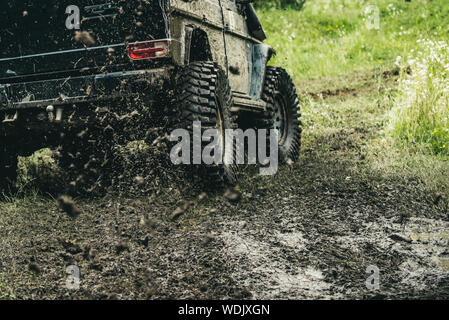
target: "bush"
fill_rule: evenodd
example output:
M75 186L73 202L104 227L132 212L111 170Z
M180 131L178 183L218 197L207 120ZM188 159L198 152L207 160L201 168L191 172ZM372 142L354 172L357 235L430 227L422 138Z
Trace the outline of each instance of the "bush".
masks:
M274 7L279 9L280 8L290 8L298 10L302 9L306 1L307 0L259 0L254 3L255 7Z
M394 137L410 146L422 147L435 154L449 155L449 45L443 41L436 42L429 40L419 40L418 45L418 50L412 54L408 62L411 69L411 74L403 73L400 80L399 95L392 115L391 128Z

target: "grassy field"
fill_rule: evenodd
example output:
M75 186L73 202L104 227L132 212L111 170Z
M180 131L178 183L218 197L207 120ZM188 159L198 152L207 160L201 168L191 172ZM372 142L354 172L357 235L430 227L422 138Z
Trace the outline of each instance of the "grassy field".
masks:
M363 146L373 168L385 174L401 174L420 177L428 186L449 196L449 182L444 172L448 172L449 138L449 66L447 44L449 36L449 2L442 0L430 1L426 0L398 1L308 0L302 11L288 10L278 10L266 7L259 10L268 38L267 42L275 48L278 54L271 63L285 67L292 75L303 97L303 113L306 136L315 136L332 126L340 126L339 117L342 113L351 113L356 116L353 128L375 125L379 126L378 133ZM363 94L364 82L359 80L370 75L378 75L385 73L399 73L399 78L387 88L376 88ZM330 106L320 100L319 93L340 92L347 91L361 92L363 97L345 100L343 105ZM368 110L362 107L373 104Z
M421 38L425 38L437 40L448 39L449 27L447 20L449 13L449 4L443 0L430 1L426 0L415 0L408 2L401 0L378 0L374 1L358 0L311 0L306 2L304 9L300 12L293 10L277 10L268 8L259 10L262 19L262 23L268 35L268 42L279 52L272 64L285 66L295 79L308 79L322 77L333 77L353 72L368 70L379 67L394 67L398 56L406 58L417 45L416 41ZM378 8L379 15L378 26L376 25L375 10L372 5Z

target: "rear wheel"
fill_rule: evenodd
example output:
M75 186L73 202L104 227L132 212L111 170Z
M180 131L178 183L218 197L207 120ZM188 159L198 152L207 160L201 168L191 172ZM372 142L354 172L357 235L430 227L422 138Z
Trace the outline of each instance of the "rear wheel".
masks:
M266 76L263 93L263 99L267 104L267 110L260 119L261 123L260 126L269 129L277 129L279 136L279 159L282 161L295 161L298 159L301 143L301 138L302 128L301 128L299 103L295 86L291 78L284 69L277 67L267 67Z
M193 121L201 121L202 132L208 129L217 129L220 136L219 142L222 150L222 163L201 166L211 182L217 185L235 184L236 180L235 150L232 150L232 164L226 164L224 158L227 151L225 144L225 130L237 128L235 117L231 112L233 101L229 82L223 70L215 62L193 62L182 71L179 81L176 105L178 109L180 124L181 128L189 129L192 138Z

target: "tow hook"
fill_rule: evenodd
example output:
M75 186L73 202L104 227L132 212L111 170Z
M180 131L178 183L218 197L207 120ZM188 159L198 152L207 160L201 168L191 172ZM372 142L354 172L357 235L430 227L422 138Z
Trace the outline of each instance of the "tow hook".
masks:
M55 121L58 122L62 121L63 109L64 108L57 108L56 112L56 116Z
M14 114L10 113L5 113L5 117L3 121L1 122L5 123L9 123L17 121L18 117L18 111L16 110Z
M47 105L46 111L48 115L48 118L50 122L53 122L55 117L53 111L54 113L54 107L53 105L49 105L48 107Z
M56 110L56 114L55 116L54 111L55 109L53 105L49 105L48 107L47 105L46 112L47 112L49 121L51 122L55 121L58 122L62 121L63 112L63 108L57 108Z

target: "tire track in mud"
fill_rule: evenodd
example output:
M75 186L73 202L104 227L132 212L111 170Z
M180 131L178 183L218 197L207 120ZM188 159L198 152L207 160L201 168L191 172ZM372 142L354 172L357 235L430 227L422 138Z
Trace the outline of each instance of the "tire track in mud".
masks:
M227 261L234 265L233 277L258 299L371 298L447 298L448 278L447 258L448 230L447 213L437 208L427 199L424 191L417 191L421 186L406 185L407 181L376 181L377 186L368 185L367 176L353 177L351 182L346 181L347 173L336 165L332 171L327 165L334 163L316 159L315 167L305 171L306 164L300 162L293 171L284 169L273 186L266 191L267 196L254 199L249 203L250 209L237 209L238 214L229 210L220 226ZM365 268L375 264L380 270L380 290L372 291L367 289L365 283L368 275ZM419 238L425 225L431 240L424 243ZM410 217L407 222L400 221L404 215ZM314 180L315 186L306 184ZM326 183L333 178L334 183Z

